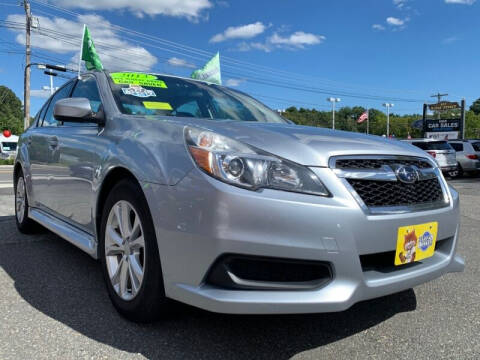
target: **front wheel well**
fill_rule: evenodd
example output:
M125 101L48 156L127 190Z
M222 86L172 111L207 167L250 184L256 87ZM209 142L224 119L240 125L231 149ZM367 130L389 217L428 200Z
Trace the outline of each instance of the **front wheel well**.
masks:
M23 171L22 168L21 164L18 162L17 161L14 167L13 177L14 183L15 185L18 178L19 174Z
M118 168L112 169L106 176L102 183L100 188L100 192L97 198L95 219L96 221L96 231L97 237L100 233L101 219L105 202L110 192L117 183L123 180L127 179L131 180L137 184L141 188L139 183L136 177L128 170L119 166Z

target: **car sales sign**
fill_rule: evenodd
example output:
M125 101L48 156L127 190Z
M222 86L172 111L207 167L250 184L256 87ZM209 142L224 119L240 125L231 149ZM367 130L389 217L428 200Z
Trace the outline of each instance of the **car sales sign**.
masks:
M427 132L435 132L456 131L460 131L461 121L461 119L429 119L427 120L426 121L426 127Z
M426 130L425 137L429 138L440 139L457 139L459 135L461 124L461 119L427 119L426 122Z

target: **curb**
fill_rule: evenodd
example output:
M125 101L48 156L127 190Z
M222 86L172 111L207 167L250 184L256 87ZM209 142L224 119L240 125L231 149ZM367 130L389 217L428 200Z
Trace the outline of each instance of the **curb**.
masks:
M0 165L0 169L13 169L13 165Z

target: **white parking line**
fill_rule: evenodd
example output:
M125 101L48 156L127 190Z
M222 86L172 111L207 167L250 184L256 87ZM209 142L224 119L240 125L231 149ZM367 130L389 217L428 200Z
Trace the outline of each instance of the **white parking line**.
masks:
M13 188L13 184L11 183L0 183L0 189L5 188Z

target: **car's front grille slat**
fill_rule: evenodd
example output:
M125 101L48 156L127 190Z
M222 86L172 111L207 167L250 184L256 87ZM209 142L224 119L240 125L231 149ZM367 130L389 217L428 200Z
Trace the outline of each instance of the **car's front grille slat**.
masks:
M440 202L443 196L441 187L437 178L427 180L421 181L411 184L407 184L397 181L381 181L361 180L347 179L348 182L362 199L367 206L401 206Z
M419 159L405 159L401 160L391 159L340 159L336 161L336 168L341 169L380 169L384 165L400 164L405 165L413 165L419 168L432 168L432 165L427 161Z

